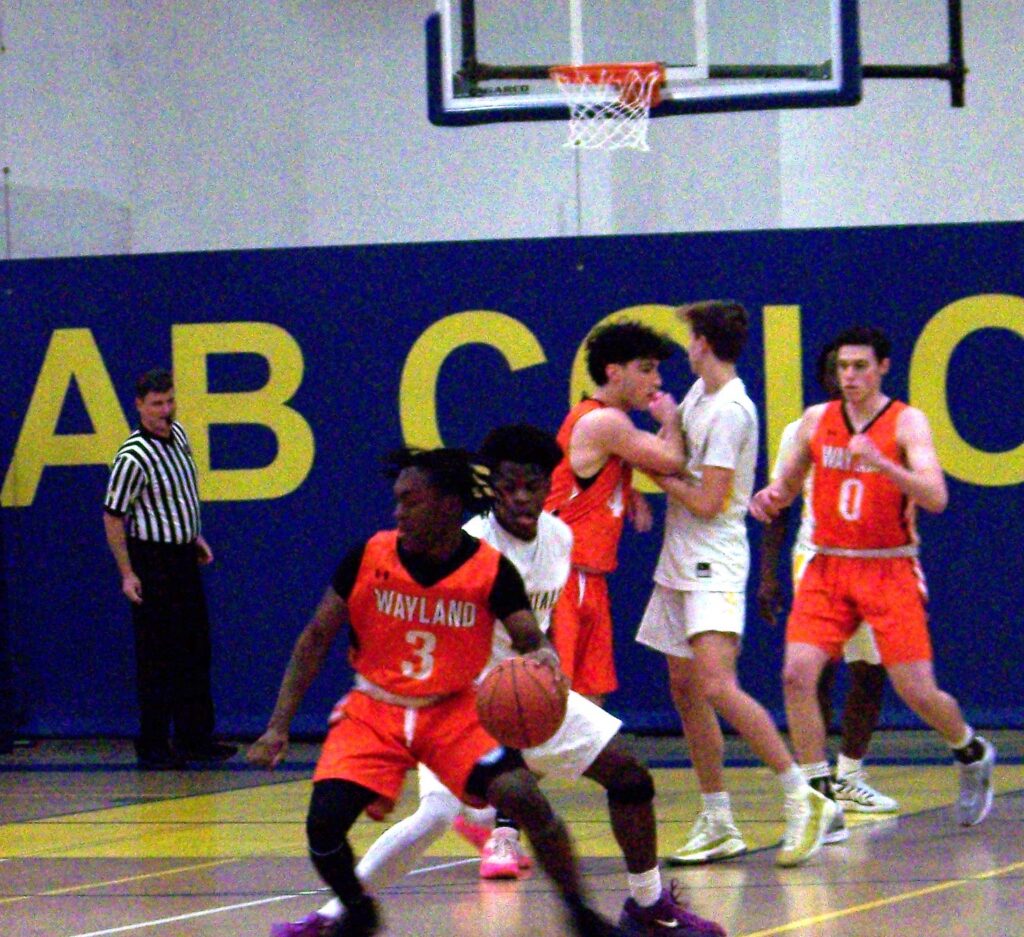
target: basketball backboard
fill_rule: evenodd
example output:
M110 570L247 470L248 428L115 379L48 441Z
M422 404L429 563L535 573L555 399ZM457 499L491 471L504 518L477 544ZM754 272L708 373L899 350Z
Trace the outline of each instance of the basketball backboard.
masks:
M569 110L547 70L553 65L581 63L655 61L666 64L666 81L651 117L700 112L847 105L859 102L861 89L856 0L589 0L437 0L437 11L427 20L428 98L430 120L435 124L456 126L504 121L565 120Z

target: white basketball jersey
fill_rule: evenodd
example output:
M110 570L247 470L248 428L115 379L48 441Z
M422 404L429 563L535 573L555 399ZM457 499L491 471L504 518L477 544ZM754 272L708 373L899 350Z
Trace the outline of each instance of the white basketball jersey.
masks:
M707 520L696 517L676 499L668 498L664 540L654 577L657 583L676 590L743 591L749 572L749 550L746 527L746 511L753 491L758 445L758 420L754 405L746 393L743 381L735 377L713 394L706 393L703 379L698 379L685 396L678 410L686 447L687 473L698 481L705 466L729 469L734 473L724 509L714 518Z
M477 515L466 522L463 529L471 535L487 542L510 560L523 578L532 609L542 631L546 633L550 627L552 610L568 579L573 536L570 528L560 519L545 511L539 517L536 537L531 541L524 541L505 530L492 513ZM515 655L509 636L501 622L495 624L493 649L488 669L502 660Z

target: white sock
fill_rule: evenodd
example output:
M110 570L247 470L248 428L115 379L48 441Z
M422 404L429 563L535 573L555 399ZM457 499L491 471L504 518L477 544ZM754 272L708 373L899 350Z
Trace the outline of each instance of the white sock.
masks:
M372 894L396 882L410 871L430 845L444 834L459 813L460 803L454 795L446 791L437 791L422 797L416 812L388 829L376 840L356 866L356 874L361 884ZM333 919L339 919L343 908L336 898L320 908L319 913Z
M850 758L840 753L837 758L837 777L842 778L859 771L863 768L863 759Z
M787 797L801 796L809 787L804 775L799 766L794 763L784 772L776 775L783 788L784 792Z
M627 880L630 894L640 907L649 907L655 904L661 896L663 889L660 868L656 866L650 870L637 874L627 873Z
M702 793L703 808L703 812L731 818L731 803L730 796L728 791L718 791L720 792L706 793Z
M809 782L813 779L830 777L829 765L827 761L821 761L816 763L803 764L799 766L804 778Z

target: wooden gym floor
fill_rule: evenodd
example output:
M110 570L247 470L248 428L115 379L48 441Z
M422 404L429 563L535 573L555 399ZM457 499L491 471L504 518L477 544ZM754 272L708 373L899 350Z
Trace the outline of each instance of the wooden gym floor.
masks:
M94 937L140 933L157 937L264 937L272 921L300 918L327 898L305 855L304 818L315 746L295 745L285 766L273 774L250 770L240 758L206 771L143 773L135 771L129 743L118 741L41 741L0 756L0 936ZM773 847L781 832L781 796L772 778L731 738L728 776L736 817L752 851L740 860L694 869L664 869L666 879L676 877L697 910L723 923L733 937L876 937L901 934L944 937L1024 937L1024 732L989 732L1000 749L995 807L985 824L968 830L956 826L951 808L958 784L948 755L930 734L881 732L874 741L870 776L879 788L901 800L901 812L893 817L851 816L849 842L827 847L804 867L782 871L773 865ZM566 933L550 887L541 874L516 882L481 882L470 847L450 832L424 858L416 872L381 895L386 934L416 937L552 937ZM626 894L624 870L608 827L603 796L593 784L546 786L573 831L593 901L609 916L616 917ZM661 853L668 853L682 842L699 805L693 775L683 765L678 740L637 738L635 744L655 769ZM361 820L352 837L359 854L384 827ZM409 784L396 816L413 809L414 784Z

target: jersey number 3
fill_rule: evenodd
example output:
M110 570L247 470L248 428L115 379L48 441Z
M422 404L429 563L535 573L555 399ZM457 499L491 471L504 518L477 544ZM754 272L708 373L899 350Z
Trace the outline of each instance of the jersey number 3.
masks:
M437 637L433 633L415 630L411 630L405 634L405 642L411 646L414 660L403 660L401 666L402 673L406 677L419 680L424 680L430 677L434 668L434 652L437 642Z

